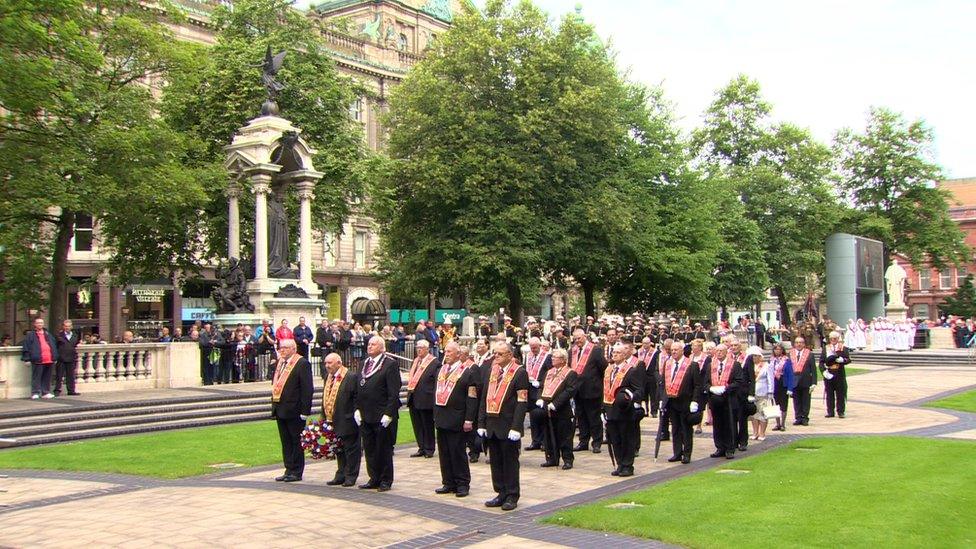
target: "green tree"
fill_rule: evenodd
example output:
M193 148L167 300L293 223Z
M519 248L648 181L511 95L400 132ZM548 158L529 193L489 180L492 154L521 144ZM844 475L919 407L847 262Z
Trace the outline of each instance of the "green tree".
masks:
M731 191L742 200L745 216L759 227L758 241L770 286L775 289L779 300L781 318L789 323L788 300L798 297L806 291L805 279L808 274L822 275L824 268L823 248L826 237L833 231L844 211L830 185L832 158L830 149L813 139L809 132L788 123L774 123L771 117L772 106L763 99L757 82L740 75L721 90L706 112L704 126L695 132L693 141L699 160L711 176L728 179L732 185ZM752 255L756 250L743 248L741 254ZM734 235L724 234L727 241L736 242Z
M956 315L965 318L969 318L976 317L976 288L974 288L973 275L968 275L959 286L954 294L946 297L940 308L946 315Z
M949 263L965 262L969 252L962 232L949 215L948 207L949 193L932 185L944 176L941 168L931 161L932 130L920 120L906 121L899 114L883 108L872 108L865 129L862 134L846 128L836 135L835 147L840 159L840 189L858 212L854 217L860 234L880 240L885 244L885 265L890 264L890 253L896 252L906 257L916 267L926 262L940 268Z
M355 82L339 75L319 31L304 14L294 9L290 0L237 0L231 8L223 6L214 11L213 20L217 28L216 43L211 47L197 46L194 65L173 77L164 97L163 114L173 126L205 143L198 160L217 168L224 159L223 147L229 143L238 129L260 114L260 107L266 96L257 65L264 57L266 48L270 46L273 52L288 51L278 76L285 86L278 99L281 115L302 130L302 136L317 153L313 160L316 169L325 173L312 205L313 228L337 233L355 207L368 193L372 177L381 167L379 158L369 152L363 134L366 128L349 117L349 108L357 99L370 100L371 92ZM217 191L207 206L207 243L212 254L223 257L226 249L227 223L226 199ZM293 232L298 230L297 199L293 195L286 203ZM249 241L253 232L253 219L242 215L242 241ZM241 212L253 211L253 196L246 192L242 194Z
M718 232L722 237L716 260L716 265L709 291L709 299L722 309L723 317L729 307L750 307L755 303L763 299L766 290L771 285L768 275L769 269L765 262L761 239L761 231L756 221L747 217L745 208L736 192L726 182L726 188L718 187L718 211L722 213L717 216Z
M92 215L96 221L99 251L108 255L116 282L170 275L179 270L193 271L202 248L197 237L201 224L198 213L206 198L202 187L214 174L191 163L199 144L178 133L155 115L157 84L188 61L187 53L161 20L161 13L123 0L107 0L92 4L76 0L0 0L0 105L4 112L0 124L0 176L5 181L0 193L0 267L3 298L39 308L46 300L51 324L58 324L66 315L67 258L78 214Z

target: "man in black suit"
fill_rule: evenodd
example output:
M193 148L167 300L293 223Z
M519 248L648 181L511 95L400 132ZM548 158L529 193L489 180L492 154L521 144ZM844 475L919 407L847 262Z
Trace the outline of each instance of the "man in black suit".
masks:
M735 392L736 397L733 402L733 413L735 421L735 442L739 452L747 451L749 438L747 409L750 402L755 402L755 387L756 381L753 354L740 354L736 357L741 360L743 381L737 388Z
M313 382L311 366L307 359L297 354L297 347L294 340L282 340L279 345L279 365L275 372L272 387L272 416L276 419L280 438L285 469L285 474L276 478L275 481L293 482L302 480L305 465L304 452L301 446L301 434L304 429L306 420L311 413L313 389Z
M323 360L327 375L323 394L322 411L324 420L332 426L333 431L341 441L341 448L337 454L337 470L333 480L326 482L327 485L341 485L347 487L355 485L360 470L361 450L359 428L354 419L356 399L359 385L359 376L357 372L351 372L342 364L340 355L330 352Z
M293 336L297 344L299 354L307 358L309 357L309 349L313 339L313 335L310 327L306 323L305 317L299 317L298 323L293 330Z
M585 451L592 439L592 451L600 454L603 437L603 429L600 417L603 374L607 366L603 348L588 341L585 334L581 329L574 332L574 345L570 352L571 366L580 378L575 401L580 443L573 450L578 451Z
M484 339L479 339L475 345L475 354L473 357L474 365L477 369L476 377L478 385L477 389L479 397L484 394L484 389L487 384L492 364L494 360L494 355L490 350L489 343ZM476 431L469 434L468 446L469 448L469 462L474 463L478 462L480 458L480 453L484 450L485 442L483 438Z
M544 411L543 419L544 441L546 460L541 467L553 467L558 465L561 456L564 470L572 469L574 460L573 447L573 418L572 399L577 390L578 376L568 365L569 353L564 349L555 349L551 355L552 366L548 370L539 391L540 395L536 402L537 407Z
M846 364L850 363L849 350L841 340L839 331L830 331L829 336L829 344L825 347L821 357L820 368L824 382L824 389L826 397L826 418L832 418L835 414L835 408L838 417L844 418L846 410L847 385L846 376Z
M529 396L530 408L529 414L530 420L531 444L524 448L528 451L542 449L544 431L544 420L546 413L542 407L533 405L539 398L539 388L548 370L551 366L551 357L550 353L542 349L541 340L537 337L531 337L528 342L530 351L524 358L524 363L530 382Z
M411 366L408 377L407 394L407 405L418 449L411 457L433 457L435 448L434 411L434 393L437 382L437 376L441 366L440 362L430 351L430 343L422 339L416 342L416 356Z
M495 357L484 393L479 399L479 434L485 439L489 450L492 484L497 496L485 502L486 507L500 507L506 511L515 510L520 495L519 462L520 440L523 433L525 416L528 408L528 390L530 386L527 373L514 359L511 344L497 341L494 346Z
M712 414L713 438L716 450L710 457L732 459L737 446L735 420L732 407L739 405L732 402L738 399L738 392L745 382L741 365L730 355L726 344L720 344L715 349L714 357L708 358L702 372L705 390L709 393L708 402Z
M77 347L81 338L72 332L72 320L64 320L62 324L62 330L56 334L58 360L56 364L56 386L54 394L60 397L63 385L67 390L68 395L77 396L76 385Z
M633 349L628 343L617 343L612 350L612 363L605 371L603 383L603 413L606 420L607 438L616 461L616 468L610 475L625 477L634 475L633 466L639 433L637 427L640 418L641 404L643 396L645 368L642 362L633 355Z
M399 368L394 358L385 354L385 340L379 336L372 336L367 346L367 358L363 366L354 417L361 430L363 448L369 479L367 483L359 485L359 489L377 489L381 492L390 491L394 479L393 449L396 439L398 412L401 403L399 395L402 384Z
M470 360L462 360L461 348L456 341L451 341L445 346L443 364L437 373L435 392L435 403L433 414L439 452L439 462L442 480L442 486L434 491L439 494L455 493L456 497L464 497L469 494L470 484L470 470L465 450L466 434L473 431L478 412L478 370Z
M795 421L792 425L809 425L809 414L811 403L811 395L816 385L815 363L811 350L807 348L805 337L797 337L794 341L794 346L790 353L790 357L793 367L795 382L793 393Z
M672 429L673 456L667 461L686 464L690 463L693 446L693 426L700 417L700 410L703 398L703 392L699 365L684 355L683 344L672 344L669 358L665 363L663 379L663 404L669 412Z

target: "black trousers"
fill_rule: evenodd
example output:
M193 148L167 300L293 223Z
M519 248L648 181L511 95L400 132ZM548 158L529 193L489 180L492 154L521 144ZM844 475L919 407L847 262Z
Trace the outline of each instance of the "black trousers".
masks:
M419 450L424 453L431 456L434 454L436 442L433 415L433 409L418 409L410 407L409 412L415 437Z
M793 397L795 420L800 421L809 421L809 415L811 403L811 398L810 387L796 387L793 392Z
M598 446L602 444L603 440L603 427L600 415L602 410L601 398L589 399L585 399L577 397L574 399L576 407L576 413L579 435L579 442L584 445L588 445L592 441L593 446Z
M61 394L62 388L66 388L67 392L72 393L76 392L76 369L77 365L76 361L63 362L59 360L56 364L56 384L55 393Z
M387 428L383 428L380 423L363 423L360 428L362 441L362 446L365 457L367 473L371 483L386 484L392 485L394 479L393 456L393 448L396 438L397 419L395 417Z
M640 451L641 445L641 422L645 416L643 416L633 422L633 435L635 442L635 455Z
M634 427L638 422L635 420L608 420L606 425L608 441L614 452L618 470L623 467L627 467L632 468L636 451L636 441L634 437Z
M573 463L574 459L573 446L573 426L571 417L549 417L547 413L542 416L543 442L545 451L546 461L550 463L558 463L561 456L564 463ZM554 442L549 432L550 423L552 426L552 433L556 437Z
M337 469L334 480L339 481L355 482L358 477L361 463L362 451L360 440L360 435L357 431L355 434L340 437L342 446L336 457L337 461Z
M452 431L438 428L436 432L439 462L443 486L453 489L469 488L471 479L469 466L465 450L466 433L459 431Z
M477 434L476 430L466 433L466 444L469 456L474 457L478 457L484 451L485 445L484 438Z
M204 385L212 385L214 381L214 375L213 366L210 360L210 350L200 349L200 360L201 378Z
M736 429L735 434L735 439L737 446L742 447L747 446L749 438L748 417L745 410L747 400L740 399L733 411Z
M787 394L787 389L784 387L777 387L774 392L774 399L776 403L779 407L782 414L787 414L789 406L789 402L790 398Z
M713 440L717 451L725 453L733 450L737 447L734 435L734 420L732 411L729 403L727 399L710 399L709 404L712 414Z
M485 439L490 456L490 466L493 490L503 499L514 498L516 502L520 496L519 456L521 443L511 441L506 438L498 438L494 436L490 436Z
M55 368L55 364L47 364L45 365L31 362L32 369L31 376L31 395L41 395L49 393L51 389L51 382L52 372Z
M835 415L835 407L838 414L845 414L847 393L848 388L846 378L836 375L832 380L824 380L827 414L830 415Z
M283 460L286 474L290 474L301 478L304 472L305 460L304 452L301 447L301 435L305 426L305 421L299 417L286 419L276 418L280 440L282 448Z
M689 411L670 409L671 431L671 436L674 456L686 457L690 459L693 447L693 425L688 422Z
M539 446L543 444L544 437L546 436L544 431L547 412L544 408L535 407L533 403L533 408L529 411L529 415L531 438L531 444L535 446Z

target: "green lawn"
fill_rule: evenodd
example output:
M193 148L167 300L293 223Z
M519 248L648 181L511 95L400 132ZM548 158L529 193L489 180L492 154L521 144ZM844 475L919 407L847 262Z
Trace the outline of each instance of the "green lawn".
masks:
M925 404L926 407L944 408L968 412L976 413L976 390L972 390L957 394Z
M897 437L810 438L751 458L718 463L720 467L604 501L565 510L544 519L550 523L650 538L690 547L910 547L976 547L976 532L971 524L976 507L976 469L970 466L976 456L976 442ZM644 507L610 509L608 503L633 502ZM746 474L719 474L722 469L747 470Z
M218 472L210 465L224 463L236 463L247 467L279 463L282 458L275 421L268 420L254 422L106 438L55 445L49 445L0 451L0 468L108 472L167 478L177 478ZM414 440L409 414L401 413L398 430L398 444Z

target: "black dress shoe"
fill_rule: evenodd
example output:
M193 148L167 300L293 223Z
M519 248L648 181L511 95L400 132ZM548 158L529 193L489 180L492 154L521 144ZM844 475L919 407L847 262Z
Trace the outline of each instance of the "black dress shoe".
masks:
M80 396L80 393L76 392L68 392L67 395L70 396Z
M425 456L424 457L429 459L434 457L434 454L432 453L427 453L423 455Z
M675 463L673 462L678 462L682 459L681 456L673 456L667 459L669 460L666 461L670 462Z
M409 457L414 458L419 457L423 457L427 454L425 452L421 451L418 450L418 451L410 455Z
M341 485L344 487L350 487L355 485L356 481L354 480L347 480Z
M737 449L739 450L737 451L743 451L741 452L747 451L747 445L743 444L740 444Z
M371 481L364 484L359 485L358 488L361 489L375 489L379 487L379 483L375 483Z
M610 473L611 475L612 476L620 476L620 470L619 468L614 470Z
M284 474L275 478L275 482L276 481L280 482L285 480L289 475L288 474Z
M795 420L793 423L794 426L799 426L803 424L804 423L800 420Z
M809 421L808 419L804 419L802 423L803 426L809 426Z
M541 444L534 444L534 443L524 447L525 452L526 451L532 451L539 450L542 448Z
M391 484L383 483L382 483L378 486L377 491L380 492L386 492L391 490L392 486Z
M827 414L823 417L827 418L831 418L835 417L834 414Z
M725 453L725 458L728 459L733 459L734 457L734 453L733 451L729 451Z
M582 443L577 444L573 449L575 451L585 451L588 447L589 446L585 443L580 442Z
M345 479L334 479L327 482L325 483L329 486L332 486L341 485L345 483Z
M573 463L571 462L566 462L562 465L561 469L566 470L572 469L573 467Z
M437 494L445 494L452 493L456 492L456 489L445 486L436 489L433 491Z
M552 462L544 462L539 466L545 468L550 467L554 467L558 465L558 463Z
M691 460L690 456L684 456L683 458L682 456L681 463L684 464L690 464Z
M507 498L501 506L502 511L509 511L513 510L517 508L517 501L513 498Z
M469 456L469 463L477 463L479 460L479 455L473 455Z
M666 435L661 438L662 443L663 442L670 441L670 436L668 435Z
M455 495L455 497L461 498L466 497L469 495L469 487L460 487L456 490Z
M592 448L592 453L597 454L601 453L601 446L599 445L594 445Z
M838 417L843 419L844 417L845 419L845 414L841 413L837 415L839 416Z
M618 476L622 477L626 477L633 476L634 472L632 468L628 467L623 467L625 468L622 468Z
M283 478L283 482L297 482L302 480L302 477L301 477L294 475L286 475L284 479Z
M725 452L723 451L716 451L709 455L710 458L720 458L725 457Z
M505 501L501 497L501 496L497 496L492 499L485 502L485 506L490 508L497 507L501 507Z

